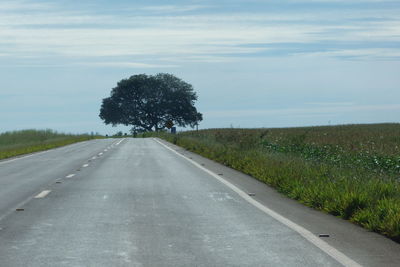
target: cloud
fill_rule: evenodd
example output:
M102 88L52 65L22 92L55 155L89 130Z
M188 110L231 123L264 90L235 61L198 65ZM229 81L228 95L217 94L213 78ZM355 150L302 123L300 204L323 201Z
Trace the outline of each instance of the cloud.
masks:
M155 5L151 6L147 6L136 8L138 10L148 11L156 13L172 13L193 11L202 9L210 7L211 6L195 5Z
M297 53L309 56L324 56L339 57L344 59L373 60L396 60L400 59L400 49L380 49L375 49L347 49L335 51L319 52L315 52L304 54L306 53Z
M14 11L19 10L17 11L26 10L45 10L50 9L54 7L55 6L49 3L39 3L31 1L13 0L15 1L4 1L0 2L0 12L5 11Z
M285 0L286 2L293 3L315 3L332 4L339 3L350 4L354 4L373 3L387 3L396 2L399 0Z
M301 13L281 11L277 13L266 10L255 13L241 12L228 13L220 10L214 13L208 13L207 5L169 5L139 6L135 9L141 10L140 15L127 13L119 14L96 13L89 10L73 11L64 10L59 6L29 1L17 1L0 4L0 10L7 10L0 17L0 45L2 49L2 57L24 58L31 57L42 58L46 57L85 58L89 62L95 57L137 56L141 62L146 57L160 57L173 59L169 65L174 65L174 62L226 62L239 56L254 55L270 56L279 50L284 52L279 55L298 55L299 53L283 49L280 44L316 44L311 51L301 52L314 56L323 56L344 58L383 59L398 58L400 48L386 49L378 46L366 49L359 47L345 48L333 47L326 51L323 44L335 42L350 42L371 43L400 41L400 21L395 19L396 10L387 10L376 15L372 10L357 10L357 14L353 12L315 13ZM109 62L110 66L133 66L123 62L116 64L115 60ZM194 10L203 11L195 14L175 14ZM22 12L21 9L34 9L36 12ZM274 45L270 47L253 46L257 44ZM370 20L371 16L379 17L381 20ZM154 15L160 11L163 15Z
M306 105L321 106L355 106L355 103L351 102L308 102L310 103L305 103Z
M153 64L144 63L132 62L86 62L84 63L77 64L80 65L90 66L97 67L111 67L130 68L138 68L142 69L147 68L175 68L179 66L177 65L173 65Z

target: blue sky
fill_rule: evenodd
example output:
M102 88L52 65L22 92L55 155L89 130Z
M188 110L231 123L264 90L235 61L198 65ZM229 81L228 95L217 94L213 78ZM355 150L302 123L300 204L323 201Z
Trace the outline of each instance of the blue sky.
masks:
M193 85L199 97L196 107L205 115L199 128L230 127L281 127L355 123L400 122L400 0L280 0L163 1L93 0L12 1L0 0L0 132L28 128L48 128L68 132L97 132L110 134L129 128L105 126L98 116L101 101L120 80L139 73L155 74L161 72L172 73Z

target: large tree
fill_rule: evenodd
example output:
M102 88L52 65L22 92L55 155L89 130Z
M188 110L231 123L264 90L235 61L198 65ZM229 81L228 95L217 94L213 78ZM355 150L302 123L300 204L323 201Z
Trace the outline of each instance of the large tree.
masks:
M149 75L143 74L131 76L130 78L121 80L116 87L112 89L110 97L103 99L102 105L100 111L100 118L107 124L115 125L120 124L133 126L132 132L145 131L158 131L165 128L170 123L183 127L188 125L194 127L198 122L202 120L202 114L196 111L194 104L197 99L197 96L193 89L192 85L189 84L171 74L162 73L155 75Z

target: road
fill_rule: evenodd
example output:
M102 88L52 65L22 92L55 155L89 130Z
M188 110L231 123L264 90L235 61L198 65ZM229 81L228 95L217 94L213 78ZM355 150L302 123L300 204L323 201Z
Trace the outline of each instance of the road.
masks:
M253 179L235 171L156 139L126 139L94 140L0 162L0 266L229 266L398 266L400 246L389 240L334 217L311 210L279 195L273 190ZM318 237L322 233L328 233L330 237Z

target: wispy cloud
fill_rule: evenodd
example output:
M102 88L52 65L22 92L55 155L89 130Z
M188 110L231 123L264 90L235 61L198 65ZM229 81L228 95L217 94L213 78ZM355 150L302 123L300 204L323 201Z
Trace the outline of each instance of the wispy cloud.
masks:
M175 68L179 66L177 65L157 64L140 63L136 62L124 62L120 61L122 62L91 62L79 63L76 65L82 65L96 67L110 67L131 68L150 69L153 68Z
M0 12L3 11L11 11L32 10L45 10L50 9L54 7L52 4L45 2L47 3L40 3L32 1L15 0L13 1L2 1L0 4Z
M339 57L345 59L352 60L356 59L357 60L400 60L400 49L382 49L376 48L378 49L354 49L350 50L350 49L334 51L320 52L315 52L305 54L311 56L324 56ZM298 53L301 54L305 53Z
M284 2L295 3L322 3L327 4L338 3L351 4L358 3L356 4L371 3L384 3L397 2L397 0L284 0Z
M286 56L303 53L315 56L326 56L342 58L384 59L397 58L400 52L400 47L388 49L377 46L366 49L362 47L333 47L328 50L322 48L324 43L339 42L365 43L372 42L400 42L400 20L394 19L394 10L387 10L388 16L381 12L378 20L364 21L375 15L369 10L362 10L355 15L350 13L320 14L288 12L281 11L281 14L267 11L254 13L236 11L231 13L218 12L214 13L203 12L192 14L183 12L207 10L207 5L169 5L139 6L135 9L141 10L140 15L122 14L98 14L89 10L77 12L65 10L48 2L38 3L31 1L18 1L0 3L0 12L5 10L0 17L0 44L3 56L7 55L14 58L27 57L59 56L64 57L104 57L127 56L152 57L172 58L174 62L185 61L219 62L245 55L271 56L278 49L285 52L280 44L316 44L312 50L300 52L286 51ZM271 47L254 46L254 44L263 44L276 45ZM338 25L336 16L342 17L342 23ZM38 12L21 12L26 9L33 9ZM162 16L154 14L162 12ZM111 67L115 62L109 62Z
M305 103L306 105L319 106L335 106L339 107L344 106L353 106L357 105L353 102L308 102L310 103Z
M147 6L136 8L136 9L140 10L153 12L156 13L164 13L170 14L172 11L172 13L176 13L192 11L208 8L210 6L198 5L156 5L152 6Z

